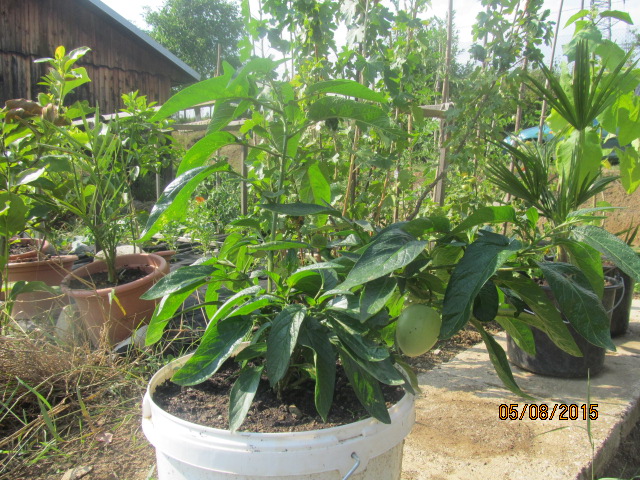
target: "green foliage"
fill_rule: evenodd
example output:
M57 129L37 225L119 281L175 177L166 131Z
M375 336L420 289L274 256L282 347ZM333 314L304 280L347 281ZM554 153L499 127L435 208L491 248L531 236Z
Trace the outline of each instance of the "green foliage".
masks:
M559 309L577 331L592 344L612 350L616 349L611 340L607 316L602 305L603 279L601 254L636 278L640 273L640 263L632 249L625 243L601 228L590 224L609 207L581 208L587 201L603 191L616 177L602 177L599 166L601 155L598 135L590 139L595 119L627 92L630 69L623 70L625 58L608 72L605 67L593 68L587 42L581 40L575 47L575 65L571 79L559 79L549 70L541 66L549 87L543 85L539 80L529 76L529 87L537 91L554 109L555 123L571 125L563 131L565 135L545 145L501 142L500 146L511 156L512 167L500 162L486 166L487 177L502 191L522 201L528 210L523 230L530 245L527 256L531 274L543 277L549 285ZM575 355L575 345L562 339L566 333L554 313L555 308L537 294L530 281L502 277L498 282L508 289L509 302L516 307L516 321L510 321L520 343L527 343L527 334L520 328L518 314L527 308L539 315L548 315L549 320L543 330L563 349ZM541 262L535 255L543 247L557 251L556 262ZM549 221L539 228L538 216L544 217ZM531 317L524 316L521 322L531 324ZM597 151L595 156L591 150L594 143ZM526 306L518 305L518 300L523 301Z
M123 96L126 115L107 124L95 119L99 117L98 109L92 109L82 102L70 106L64 105L64 99L71 91L89 80L84 69L74 65L89 49L83 47L67 53L64 47L57 47L54 58L40 59L51 66L43 81L49 91L39 96L39 103L24 100L12 101L22 107L4 111L3 137L8 165L8 183L21 190L21 201L27 209L22 227L16 224L16 216L21 210L12 200L11 235L26 229L28 221L34 227L43 219L51 220L55 213L74 216L80 219L95 241L97 248L105 251L110 280L115 281L115 250L125 236L137 237L136 213L133 207L132 186L139 177L172 162L171 140L164 132L167 123L152 122L153 106L135 92ZM90 113L96 114L94 119L87 118Z
M46 144L60 139L59 126L68 124L69 120L66 115L65 97L75 88L89 81L85 69L73 65L90 49L83 47L67 53L64 47L57 47L53 58L39 60L50 64L49 72L43 79L42 83L49 91L40 95L37 101L22 99L7 100L5 108L0 111L0 207L0 267L3 281L2 288L10 300L19 293L36 289L42 290L44 286L38 282L22 285L9 286L4 284L8 276L5 271L9 256L10 239L28 230L40 229L44 220L54 220L57 208L48 200L47 193L65 187L54 180L55 172L63 171L69 166L65 161L52 155ZM85 111L85 105L76 104L74 111ZM3 315L0 328L4 329L4 321L7 317ZM5 308L10 311L10 301Z
M197 71L203 79L215 75L218 62L218 48L220 48L220 59L233 64L238 64L238 54L237 43L243 36L244 30L237 6L233 3L222 0L166 0L162 7L156 11L145 8L145 22L151 26L150 35L156 40Z

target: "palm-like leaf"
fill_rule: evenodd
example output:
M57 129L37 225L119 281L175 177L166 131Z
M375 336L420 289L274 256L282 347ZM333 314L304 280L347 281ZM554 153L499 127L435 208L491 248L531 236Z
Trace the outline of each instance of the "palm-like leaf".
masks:
M529 206L533 206L556 226L565 223L571 214L588 200L604 190L617 176L601 177L599 173L581 177L579 173L579 163L575 152L568 169L555 176L553 163L555 146L559 142L555 139L545 144L517 141L515 146L501 141L500 145L513 157L513 171L504 163L489 164L486 168L487 178L503 191L523 201Z
M529 206L536 207L546 218L552 218L555 205L555 201L551 190L552 174L551 167L554 149L556 142L554 140L542 146L536 143L518 141L514 146L503 141L499 145L511 155L514 161L513 166L513 171L505 164L500 163L490 164L486 167L487 178L503 191L523 201Z
M571 87L568 92L563 87L558 77L548 68L543 63L538 65L548 83L548 87L541 81L530 75L526 77L530 88L544 99L572 126L578 130L583 130L592 125L594 119L615 101L617 95L633 87L628 81L630 76L638 61L622 71L632 52L629 52L611 72L607 73L604 66L592 76L591 67L591 60L587 41L581 41L577 46Z

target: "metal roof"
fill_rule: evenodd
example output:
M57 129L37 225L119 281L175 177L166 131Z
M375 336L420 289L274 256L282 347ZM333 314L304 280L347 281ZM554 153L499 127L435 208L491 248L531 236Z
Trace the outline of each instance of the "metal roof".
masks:
M190 67L167 49L161 45L147 34L134 25L105 4L99 0L82 0L100 10L110 17L116 22L142 41L155 50L161 55L174 64L180 69L197 81L200 80L200 75L194 69Z

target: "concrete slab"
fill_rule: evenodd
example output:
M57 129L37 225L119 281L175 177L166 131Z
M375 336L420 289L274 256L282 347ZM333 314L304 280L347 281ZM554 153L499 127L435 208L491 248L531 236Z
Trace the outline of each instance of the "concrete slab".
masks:
M592 463L596 477L615 453L622 439L628 434L640 417L640 301L634 301L629 332L615 340L618 352L607 354L604 371L590 381L559 379L531 374L513 367L514 375L521 388L537 399L527 401L508 392L496 375L483 343L459 354L454 360L421 375L419 379L423 393L417 401L417 422L406 442L402 480L488 479L507 480L590 479ZM506 414L511 404L518 415L518 420L500 420L500 414ZM590 403L597 412L597 419L587 421L589 397ZM541 405L546 405L547 417L541 420ZM495 336L505 349L505 335ZM559 419L561 412L566 419Z

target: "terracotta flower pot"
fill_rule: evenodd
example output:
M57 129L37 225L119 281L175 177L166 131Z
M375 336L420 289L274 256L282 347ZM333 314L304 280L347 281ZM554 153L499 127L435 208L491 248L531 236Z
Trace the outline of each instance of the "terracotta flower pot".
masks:
M41 281L50 286L59 286L64 278L68 275L78 257L74 255L53 256L45 260L36 260L36 250L30 258L22 257L22 261L10 261L7 266L8 282L29 281ZM21 294L17 296L13 309L12 315L16 318L30 318L34 316L59 309L68 304L68 298L64 295L57 295L44 291L35 291Z
M49 253L49 250L51 250L51 245L46 241L40 239L30 238L24 238L16 239L12 239L12 243L18 243L22 246L26 246L31 245L35 247L32 250L24 253L9 255L9 262L17 262L35 258L38 257L38 253L41 252Z
M97 346L104 335L111 344L115 344L130 336L132 331L149 320L153 313L157 301L141 300L140 298L149 288L169 272L169 265L162 257L152 254L141 253L116 256L116 268L126 267L141 268L148 275L137 280L111 288L104 288L96 290L84 289L71 289L70 282L75 278L81 278L90 281L91 275L106 271L106 263L102 261L96 261L78 269L64 279L61 286L63 292L74 300L80 317L84 324L93 343Z
M154 254L162 257L169 263L174 255L177 253L176 250L160 250L162 251L151 252Z

